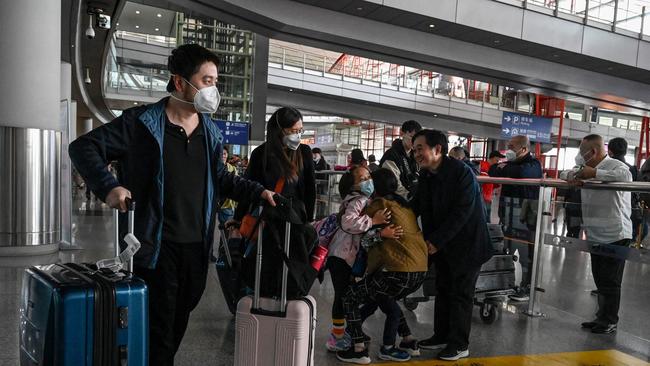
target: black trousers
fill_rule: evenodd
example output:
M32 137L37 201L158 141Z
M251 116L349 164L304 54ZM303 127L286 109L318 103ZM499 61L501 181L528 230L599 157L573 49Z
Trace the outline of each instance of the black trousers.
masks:
M625 264L625 260L610 257L591 254L591 258L592 272L596 286L598 290L598 311L596 315L596 322L603 324L617 324L619 319L618 314L620 305L621 287ZM625 239L611 244L614 245L629 245L629 240Z
M346 313L343 307L343 298L351 282L350 280L351 276L351 268L346 261L340 258L332 256L327 258L327 267L330 273L335 295L332 307L332 319L345 319Z
M468 270L460 270L451 267L445 258L443 253L439 253L433 256L436 267L436 282L438 293L435 299L434 318L434 334L436 338L445 341L449 347L459 350L464 350L468 348L470 335L474 293L480 267L473 268Z
M177 243L163 242L161 248L156 269L136 268L135 273L147 283L149 294L149 331L150 337L149 364L159 366L170 366L174 364L174 357L180 345L188 324L190 313L199 303L206 285L208 262L203 243Z

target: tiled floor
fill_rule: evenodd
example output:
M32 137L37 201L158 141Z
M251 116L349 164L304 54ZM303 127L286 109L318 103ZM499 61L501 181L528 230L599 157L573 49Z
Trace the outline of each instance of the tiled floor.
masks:
M645 362L650 360L650 266L636 263L628 263L625 274L619 330L615 335L595 335L581 330L578 323L592 319L597 299L588 292L594 288L587 254L549 247L543 250L544 271L542 285L546 290L541 299L543 311L548 315L544 318L530 318L520 313L524 306L509 305L502 308L499 317L493 325L484 325L475 311L470 349L471 356L480 358L473 363L462 362L457 365L593 365L637 365L620 361L612 361L589 354L582 360L576 356L536 358L485 359L489 357L516 355L549 354L599 350L616 350ZM176 359L176 365L233 365L234 321L222 298L213 266L209 274L208 286L201 302L191 317L188 331ZM0 261L0 366L18 365L18 311L22 273L29 263L12 259ZM85 249L62 252L57 259L64 261L92 261L112 255L112 218L109 211L75 211L75 239ZM334 356L326 351L324 345L329 329L329 315L333 292L327 275L324 284L316 283L312 291L318 302L318 317L315 365L339 365ZM422 303L414 312L405 312L415 335L422 338L430 336L432 331L433 302ZM383 326L383 314L377 313L365 323L366 332L375 340L380 340ZM435 352L423 351L422 360L435 358ZM371 343L371 357L376 361L377 343ZM38 259L45 263L54 260L50 257ZM439 362L412 364L431 365L445 364Z

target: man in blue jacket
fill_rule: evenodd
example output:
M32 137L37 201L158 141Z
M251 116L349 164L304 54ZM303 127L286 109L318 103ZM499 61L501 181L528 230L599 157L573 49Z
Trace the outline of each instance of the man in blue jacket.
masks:
M499 216L505 227L504 233L510 237L515 237L534 244L537 210L537 203L539 192L539 186L526 186L502 185L499 207ZM523 178L538 179L543 177L543 170L540 162L530 154L531 144L527 136L515 136L508 142L506 154L507 162L494 165L488 171L489 176L519 179ZM523 278L516 293L509 297L515 301L528 301L531 283L532 265L534 254L534 246L530 244L519 245L515 243L510 243L514 247L520 249L523 268ZM513 215L517 207L521 207L519 215ZM511 210L506 210L507 203ZM517 229L518 225L522 229Z
M154 104L124 110L120 117L80 137L70 145L69 152L74 165L94 193L111 207L126 211L129 198L137 202L135 216L135 234L143 245L134 258L136 275L144 279L149 289L150 365L172 365L188 323L190 312L196 307L204 291L218 205L221 197L255 200L262 198L274 205L272 193L257 183L246 180L228 172L221 159L223 137L210 115L217 110L220 98L216 87L219 61L217 56L201 46L190 44L174 49L167 62L171 77L166 90L172 95ZM119 163L119 180L114 178L105 168L112 160Z
M414 135L413 141L416 160L420 167L420 178L415 197L412 202L414 210L422 221L423 234L429 248L429 253L435 265L437 291L434 319L434 335L418 344L423 349L442 349L438 356L442 360L454 361L469 356L469 338L471 323L474 292L481 265L492 257L492 245L490 239L479 185L471 168L461 161L447 156L448 143L445 135L439 131L423 130Z

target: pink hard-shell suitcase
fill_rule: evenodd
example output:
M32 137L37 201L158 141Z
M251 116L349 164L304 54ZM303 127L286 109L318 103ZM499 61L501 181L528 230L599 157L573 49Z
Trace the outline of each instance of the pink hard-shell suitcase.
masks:
M316 303L313 297L307 296L300 299L287 301L287 287L288 267L283 263L281 299L259 298L262 254L262 229L260 224L258 237L255 276L254 295L243 297L237 305L236 320L235 354L234 366L314 366L313 358L316 318ZM289 253L291 224L287 222L285 226L285 238L284 249L285 253Z

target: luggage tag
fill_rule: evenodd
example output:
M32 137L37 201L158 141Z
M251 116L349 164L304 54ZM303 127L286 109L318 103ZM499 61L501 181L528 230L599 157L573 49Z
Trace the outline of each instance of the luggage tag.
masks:
M141 248L141 244L134 234L130 233L124 237L124 241L127 243L127 247L117 257L99 260L96 264L98 271L105 268L110 270L114 273L117 273L124 268L124 265L130 262L134 256L136 252Z

